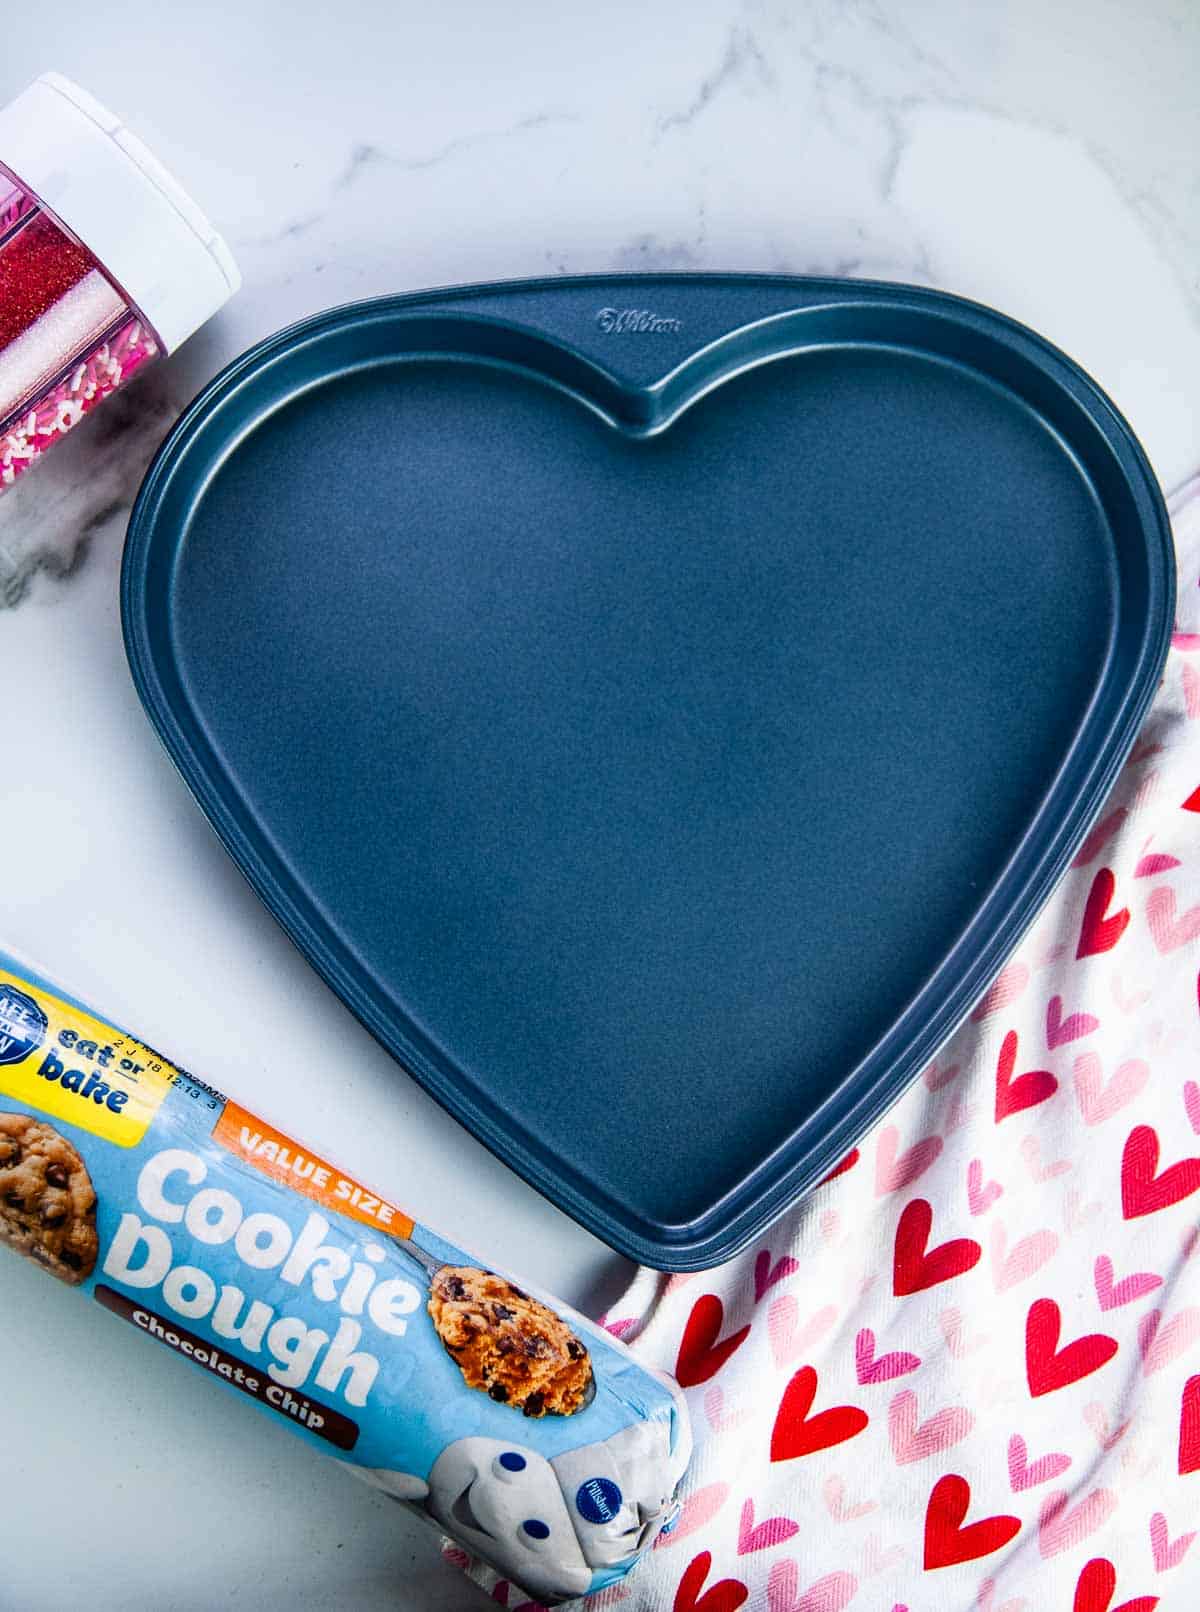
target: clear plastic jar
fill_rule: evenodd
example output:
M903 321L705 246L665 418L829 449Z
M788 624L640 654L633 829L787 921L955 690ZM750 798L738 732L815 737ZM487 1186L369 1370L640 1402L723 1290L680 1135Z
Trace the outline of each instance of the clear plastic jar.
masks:
M241 281L229 250L188 197L118 120L67 80L52 74L40 79L0 113L0 492L10 486L87 413L155 358L179 344L227 299Z

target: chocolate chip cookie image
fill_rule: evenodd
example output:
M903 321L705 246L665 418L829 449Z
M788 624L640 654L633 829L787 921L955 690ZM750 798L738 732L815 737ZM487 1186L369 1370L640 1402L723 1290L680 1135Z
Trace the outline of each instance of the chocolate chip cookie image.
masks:
M439 1338L462 1372L466 1384L532 1417L574 1414L591 1400L592 1367L588 1349L556 1313L500 1276L477 1268L447 1266L438 1270L432 1281L428 1310Z
M70 1284L79 1285L91 1274L97 1259L96 1194L78 1151L49 1125L29 1114L0 1113L0 1239Z

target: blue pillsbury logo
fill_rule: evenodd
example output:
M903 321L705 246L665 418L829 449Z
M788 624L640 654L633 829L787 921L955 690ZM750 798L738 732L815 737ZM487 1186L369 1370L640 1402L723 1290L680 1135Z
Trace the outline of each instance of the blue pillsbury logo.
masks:
M597 1525L609 1522L619 1513L622 1503L622 1493L617 1484L608 1478L594 1477L582 1483L576 1493L575 1502L577 1510L586 1521Z
M0 1065L18 1063L40 1048L44 1040L48 1025L47 1016L35 999L7 982L0 982Z

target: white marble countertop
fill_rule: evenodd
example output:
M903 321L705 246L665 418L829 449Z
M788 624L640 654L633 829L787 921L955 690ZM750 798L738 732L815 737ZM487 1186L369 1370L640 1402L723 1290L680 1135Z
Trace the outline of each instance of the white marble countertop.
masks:
M1200 14L1192 0L1006 0L981 8L950 0L682 1L662 5L418 7L404 0L325 8L308 0L180 3L145 12L98 1L40 12L37 30L9 30L0 67L0 101L48 66L69 74L120 111L186 184L234 245L247 281L235 303L175 358L88 424L0 504L0 682L15 757L0 800L3 888L0 942L299 1135L486 1258L511 1258L566 1298L600 1306L625 1280L624 1264L506 1171L401 1074L317 980L247 889L159 749L130 684L121 646L116 581L129 503L149 454L173 413L228 357L293 318L356 297L459 281L616 269L745 269L894 278L942 287L986 301L1034 326L1085 364L1129 416L1168 491L1200 458ZM466 1609L490 1604L439 1559L435 1537L155 1350L143 1349L20 1261L0 1269L0 1370L6 1385L3 1607L55 1612L68 1605L203 1612L226 1607Z

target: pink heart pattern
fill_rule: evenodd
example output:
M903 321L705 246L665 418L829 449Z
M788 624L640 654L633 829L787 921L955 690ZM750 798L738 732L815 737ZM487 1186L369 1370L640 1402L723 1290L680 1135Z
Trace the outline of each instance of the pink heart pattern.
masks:
M1156 1573L1162 1573L1172 1570L1180 1565L1197 1536L1195 1530L1184 1533L1172 1540L1170 1536L1165 1515L1159 1510L1151 1516L1149 1525L1152 1555Z
M823 1496L828 1513L835 1522L841 1523L852 1522L868 1515L877 1509L877 1502L870 1500L854 1502L847 1498L845 1481L839 1474L831 1474L826 1480L823 1489Z
M1030 1178L1034 1183L1039 1185L1070 1172L1072 1168L1070 1159L1060 1159L1048 1164L1042 1163L1042 1145L1037 1133L1030 1133L1021 1142L1019 1151Z
M943 1145L941 1136L931 1135L917 1142L903 1154L899 1154L899 1131L889 1124L879 1132L876 1157L875 1190L878 1197L912 1185L931 1166L941 1153Z
M1097 1402L1091 1402L1085 1408L1083 1413L1084 1419L1100 1449L1106 1453L1114 1449L1124 1437L1130 1425L1128 1419L1114 1427L1110 1426L1109 1419L1104 1407Z
M1055 1233L1047 1228L1030 1233L1008 1251L1007 1236L1002 1223L993 1223L990 1243L992 1283L997 1294L1004 1292L1038 1272L1057 1252L1059 1240Z
M798 1563L789 1559L774 1564L767 1579L767 1612L843 1612L857 1594L858 1582L850 1572L841 1571L832 1573L811 1584L803 1593L799 1592L800 1571Z
M1200 1307L1188 1307L1165 1323L1161 1312L1156 1309L1147 1313L1138 1325L1138 1345L1144 1375L1149 1376L1170 1364L1200 1337Z
M922 1363L920 1357L909 1351L896 1351L875 1357L876 1340L874 1332L867 1327L858 1332L855 1342L855 1359L857 1379L860 1385L889 1381L918 1369Z
M894 1459L898 1465L907 1465L941 1453L953 1447L968 1435L975 1421L970 1410L963 1406L949 1407L937 1413L923 1423L919 1423L917 1395L910 1389L896 1394L888 1408L888 1433Z
M1200 934L1200 904L1191 907L1183 915L1177 915L1175 890L1169 886L1159 886L1152 891L1146 902L1146 915L1153 940L1160 954L1166 955L1194 941Z
M755 1301L760 1302L767 1292L777 1284L801 1269L800 1262L790 1255L784 1254L772 1265L770 1252L764 1248L756 1257L754 1269L754 1287Z
M1189 1123L1194 1133L1200 1136L1200 1084L1193 1080L1189 1080L1184 1084L1183 1091L1184 1104Z
M1176 858L1166 854L1152 854L1141 857L1134 871L1134 878L1145 878L1169 872L1181 865L1180 861Z
M958 1076L960 1072L960 1066L953 1064L941 1068L935 1059L926 1068L923 1073L923 1079L928 1090L932 1093L940 1091Z
M995 1579L989 1577L980 1584L976 1604L980 1612L1026 1612L1029 1602L1023 1597L1007 1599L1001 1604L996 1600L997 1588Z
M1036 926L900 1101L865 1135L845 1138L841 1167L734 1261L695 1280L638 1274L611 1322L645 1364L670 1372L701 1293L717 1331L693 1322L689 1359L707 1349L704 1377L686 1389L697 1451L675 1527L629 1579L600 1593L629 1612L917 1612L943 1606L990 1612L1150 1612L1156 1601L1190 1607L1200 1567L1200 1196L1195 1195L1200 1113L1200 649L1200 477L1176 532L1185 615L1139 744ZM721 1170L721 1115L714 1115L713 1166ZM468 1568L490 1590L500 1581L473 1562ZM523 1605L522 1593L503 1583L503 1605ZM664 1116L660 1145L670 1147L670 1115Z
M792 1295L784 1295L772 1302L768 1312L768 1336L776 1364L782 1367L794 1362L831 1329L837 1318L837 1306L826 1305L809 1315L802 1325L799 1321L799 1303Z
M1120 807L1104 817L1087 836L1072 863L1073 868L1085 867L1094 860L1114 836L1120 831L1128 814L1124 807Z
M905 1554L902 1548L898 1546L884 1547L877 1535L872 1534L864 1541L861 1556L862 1570L865 1576L872 1577L885 1573L899 1565L904 1559Z
M1013 1434L1008 1443L1008 1466L1010 1486L1014 1492L1030 1489L1059 1476L1071 1466L1071 1457L1065 1453L1051 1452L1030 1463L1025 1440L1020 1434Z
M1092 1015L1084 1012L1075 1012L1064 1019L1062 995L1054 995L1048 1003L1046 1016L1046 1042L1049 1050L1054 1050L1090 1034L1099 1028L1100 1021Z
M1031 973L1029 966L1023 962L1016 962L1003 970L975 1008L971 1016L974 1022L982 1021L1019 999L1029 984Z
M1181 682L1185 700L1185 710L1189 720L1196 720L1200 715L1200 672L1193 666L1185 663L1182 668ZM1176 646L1183 649L1196 646L1186 644L1187 635L1175 635Z
M1129 1060L1120 1065L1105 1085L1102 1063L1098 1054L1089 1052L1079 1056L1074 1063L1074 1089L1077 1103L1086 1125L1093 1127L1100 1125L1124 1108L1140 1094L1150 1075L1149 1066L1142 1060Z
M772 1548L789 1540L799 1532L799 1525L789 1518L782 1516L772 1516L756 1524L754 1501L748 1497L743 1505L739 1521L737 1552L739 1556Z
M1068 1491L1053 1492L1043 1501L1038 1514L1038 1547L1042 1557L1048 1559L1075 1547L1105 1523L1117 1506L1117 1496L1107 1489L1095 1489L1072 1507Z
M1114 1279L1113 1263L1108 1255L1102 1254L1097 1257L1094 1267L1094 1283L1100 1308L1106 1311L1134 1302L1162 1285L1162 1278L1151 1272L1134 1272L1118 1281Z
M706 1389L703 1401L704 1412L714 1433L719 1434L735 1431L749 1421L753 1412L748 1408L732 1411L726 1411L724 1390L720 1383L713 1382Z
M973 1158L968 1165L967 1176L967 1187L968 1205L971 1215L976 1216L984 1214L1004 1192L1001 1184L993 1180L984 1181L982 1161Z
M678 1519L673 1529L658 1536L656 1548L671 1547L705 1527L722 1510L731 1492L730 1485L722 1482L714 1482L689 1494L684 1502Z
M965 1330L962 1314L957 1308L951 1307L939 1314L938 1323L948 1351L955 1359L964 1359L975 1353L986 1344L986 1338L982 1335L968 1336Z

